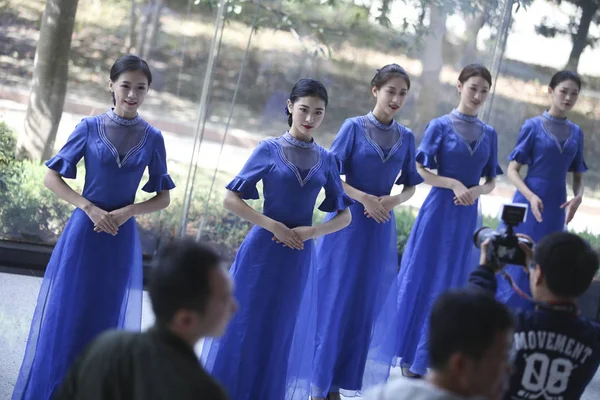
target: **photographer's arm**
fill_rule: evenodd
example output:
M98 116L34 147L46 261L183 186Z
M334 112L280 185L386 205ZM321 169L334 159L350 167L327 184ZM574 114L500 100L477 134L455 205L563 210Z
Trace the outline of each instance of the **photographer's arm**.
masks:
M473 270L469 276L468 280L467 287L476 287L495 295L497 288L496 274L502 268L495 268L487 259L488 249L490 242L488 238L481 246L480 258L479 262L480 266Z

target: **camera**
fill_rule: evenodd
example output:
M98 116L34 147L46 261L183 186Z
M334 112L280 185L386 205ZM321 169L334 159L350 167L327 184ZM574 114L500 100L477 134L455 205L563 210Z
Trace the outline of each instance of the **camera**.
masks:
M497 264L508 264L525 266L526 262L526 255L519 245L519 243L524 243L533 248L533 243L521 237L516 236L513 229L522 222L524 222L527 214L528 205L516 203L510 204L504 204L500 212L500 218L504 223L506 227L504 230L495 231L491 228L487 227L482 227L476 231L473 238L476 247L481 249L481 244L490 238L490 242L488 249L487 259Z

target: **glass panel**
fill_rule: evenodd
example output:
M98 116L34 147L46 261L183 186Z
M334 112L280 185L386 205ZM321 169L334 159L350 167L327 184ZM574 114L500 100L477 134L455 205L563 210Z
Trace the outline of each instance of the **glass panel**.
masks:
M44 1L14 0L2 7L1 95L2 101L2 161L11 165L0 173L0 239L52 244L56 241L73 209L43 186L43 177L47 169L39 160L45 161L61 148L82 118L103 113L112 106L108 84L111 65L123 54L131 52L147 60L154 75L150 91L139 111L142 117L162 131L166 147L169 172L177 187L171 191L171 205L165 211L136 217L145 254L153 254L162 237L169 237L177 232L178 221L181 217L189 165L198 124L199 103L210 57L209 50L214 41L216 18L220 17L218 3L189 0L134 0L108 1L100 0L78 1L71 43L55 44L67 48L62 57L53 57L69 65L66 80L46 69L39 71L39 88L29 100L35 102L28 105L28 90L35 72L33 62L45 5ZM78 191L82 190L85 176L84 160L79 163L77 179L65 181ZM51 125L50 112L61 117L55 139L45 123ZM31 161L14 158L15 139L23 150L31 156ZM67 84L63 108L52 106L63 102L60 95L61 79ZM60 19L59 27L63 35L69 29L67 19ZM143 201L154 195L138 191L136 201ZM48 44L41 37L39 41L40 55ZM147 171L141 181L142 186L148 181ZM69 1L64 1L63 13L67 11Z
M55 59L68 60L69 72L63 111L55 141L35 136L50 118L26 117L40 23L45 5L43 1L11 0L2 10L1 92L2 120L17 137L20 147L38 154L34 159L47 159L60 148L81 118L103 112L111 105L107 85L109 68L120 54L130 51L147 58L154 74L154 83L140 114L164 133L169 169L177 187L167 210L138 218L145 254L152 254L160 240L173 235L192 235L215 244L230 260L250 226L224 210L221 204L227 182L238 172L261 138L282 134L287 128L284 104L297 79L308 76L320 79L329 90L330 102L324 121L315 136L318 143L328 148L345 118L366 114L374 105L369 83L378 67L394 62L404 66L413 81L406 104L396 119L413 130L418 141L430 119L447 113L459 103L455 85L461 68L474 61L488 66L494 77L494 91L479 116L499 132L499 158L504 168L523 120L540 114L548 105L546 90L551 74L568 63L583 75L585 86L571 117L586 133L587 184L595 189L599 180L595 139L598 128L598 71L593 67L599 51L588 44L579 52L579 44L587 44L600 35L594 19L587 30L578 28L588 23L581 9L568 2L559 6L540 0L523 2L520 7L502 1L420 2L302 1L268 0L221 2L215 0L79 1L69 54ZM0 209L0 238L39 243L54 243L73 209L43 188L42 181L46 168L36 162L10 161L11 168L2 169ZM493 198L509 198L514 188L503 177ZM3 158L14 158L8 132L3 131ZM428 188L421 187L407 205L419 207ZM80 163L74 187L80 191L84 180L84 164ZM483 212L492 215L498 203L489 201ZM52 104L62 102L57 85ZM138 192L138 201L149 198L144 192ZM260 208L261 200L251 203Z

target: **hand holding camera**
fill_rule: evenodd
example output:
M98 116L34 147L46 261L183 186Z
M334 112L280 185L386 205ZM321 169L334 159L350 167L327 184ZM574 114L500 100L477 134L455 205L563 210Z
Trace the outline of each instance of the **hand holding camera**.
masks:
M524 221L527 214L527 205L517 204L505 204L501 211L501 219L507 227L504 230L496 231L488 227L483 227L477 230L474 235L474 242L477 248L481 248L480 264L489 266L493 268L497 271L501 270L506 264L519 265L523 266L527 271L533 255L532 249L534 244L533 239L526 235L514 233L514 228L520 223Z

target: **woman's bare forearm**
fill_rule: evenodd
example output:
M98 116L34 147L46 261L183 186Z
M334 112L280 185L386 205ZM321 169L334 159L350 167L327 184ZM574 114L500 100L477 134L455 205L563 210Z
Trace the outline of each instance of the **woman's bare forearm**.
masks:
M94 205L92 203L74 190L67 184L59 173L50 169L45 174L43 182L46 187L60 198L74 206L86 212Z
M315 226L315 238L326 235L331 233L336 232L348 226L351 222L352 218L350 210L348 208L338 212L337 215L330 220L322 224Z
M255 210L251 207L241 198L239 193L227 190L223 204L224 208L241 218L253 224L261 227L269 231L272 231L273 225L276 221Z

